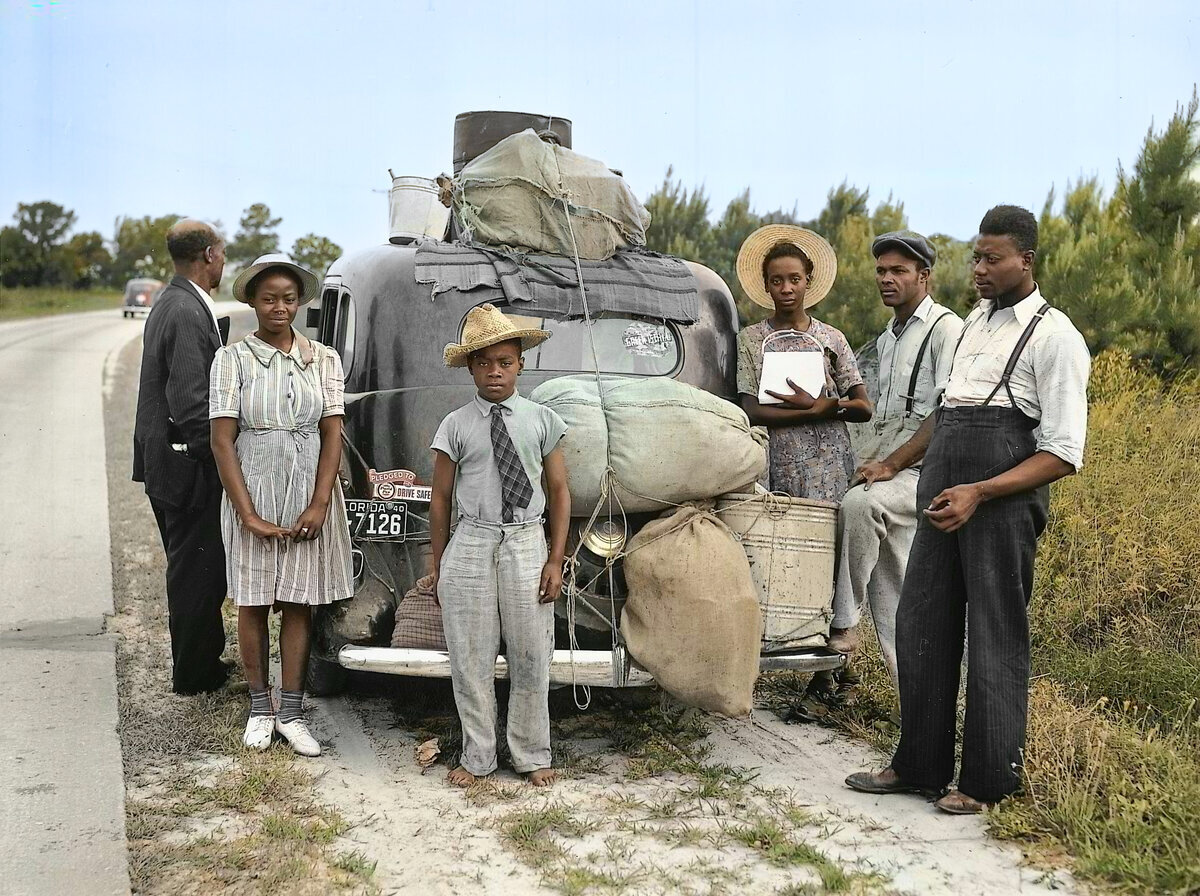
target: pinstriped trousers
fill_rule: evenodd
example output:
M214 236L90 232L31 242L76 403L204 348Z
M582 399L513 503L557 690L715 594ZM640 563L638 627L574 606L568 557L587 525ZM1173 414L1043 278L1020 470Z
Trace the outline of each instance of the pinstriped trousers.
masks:
M554 642L554 606L537 601L541 574L547 559L546 536L540 520L514 524L492 524L461 518L442 558L438 586L455 700L463 732L462 768L479 777L496 769L496 731L497 709L494 669L503 636L510 684L508 710L507 739L515 771L525 773L551 766L550 729L548 705L549 676Z
M177 510L150 499L167 557L166 588L172 655L172 678L174 693L193 694L212 691L223 685L229 673L219 659L225 647L225 633L221 609L227 590L225 555L220 533L220 510L223 493L214 475L215 487L209 487L203 507L195 512Z
M1027 606L1032 593L1036 540L1046 525L1048 488L982 502L966 525L951 533L940 532L921 514L906 573L897 615L897 651L902 720L901 739L891 765L904 781L936 790L948 784L954 775L956 707L965 631L969 631L966 700L959 791L979 801L994 802L1018 789L1026 731L1030 658ZM999 407L941 408L918 485L918 508L925 508L944 488L986 479L1012 469L1035 452L1033 421L1016 409Z

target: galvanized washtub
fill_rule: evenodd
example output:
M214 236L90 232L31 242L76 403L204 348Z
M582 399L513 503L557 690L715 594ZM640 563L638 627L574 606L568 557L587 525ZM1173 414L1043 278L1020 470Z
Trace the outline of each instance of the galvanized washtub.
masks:
M838 504L764 493L760 494L727 494L717 501L716 512L741 542L749 561L763 616L763 650L822 646L826 643L832 612Z

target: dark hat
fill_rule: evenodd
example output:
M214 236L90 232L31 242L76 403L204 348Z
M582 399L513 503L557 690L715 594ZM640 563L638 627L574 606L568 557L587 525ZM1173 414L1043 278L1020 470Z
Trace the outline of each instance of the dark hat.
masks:
M921 262L923 267L933 267L936 262L937 252L933 244L925 237L913 231L904 230L890 232L879 236L873 241L871 250L874 257L878 258L885 250L894 249Z

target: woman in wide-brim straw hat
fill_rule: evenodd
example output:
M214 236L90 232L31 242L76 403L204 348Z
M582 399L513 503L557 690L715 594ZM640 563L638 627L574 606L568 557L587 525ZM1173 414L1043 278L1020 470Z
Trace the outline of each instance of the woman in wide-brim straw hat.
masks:
M234 297L254 308L258 328L243 340L218 350L210 374L211 445L225 491L221 519L230 596L238 610L238 642L251 697L251 711L242 740L247 747L266 750L277 732L303 755L319 755L320 749L301 712L312 625L311 608L352 596L351 552L344 501L337 473L340 460L344 381L338 353L296 331L292 325L299 308L317 296L318 277L283 254L263 255L239 274L233 286ZM277 714L271 699L268 660L268 614L272 608L281 613L280 646L282 673L280 704Z
M737 376L740 402L753 424L766 426L770 434L769 489L800 498L839 502L848 488L855 464L846 423L870 420L872 409L852 351L841 331L812 317L807 310L825 298L836 279L837 257L829 243L815 232L795 226L775 224L759 228L744 241L736 261L740 284L751 302L774 312L764 319L741 330L737 339L738 353ZM764 341L770 342L768 350L820 350L824 361L825 385L820 394L810 395L799 389L770 393L779 403L760 403L760 382L763 367Z
M807 310L827 296L836 278L837 261L834 250L824 238L810 230L788 225L768 225L752 233L742 245L736 262L740 285L753 303L773 311L772 315L739 331L737 377L740 402L753 424L766 426L770 432L768 488L794 497L839 503L849 487L855 464L846 422L868 421L873 411L851 348L841 331L812 317ZM772 349L821 351L824 370L824 387L818 395L810 395L795 386L782 392L769 391L780 404L760 403L760 382L763 370L764 342ZM793 710L798 718L812 720L819 715L811 700L826 699L838 689L833 673L817 673L809 684L807 697Z

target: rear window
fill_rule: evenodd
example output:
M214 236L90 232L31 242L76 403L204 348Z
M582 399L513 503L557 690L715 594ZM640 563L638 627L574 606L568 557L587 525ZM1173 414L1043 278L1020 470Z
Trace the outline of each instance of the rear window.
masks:
M146 299L151 298L163 285L160 281L149 279L135 279L127 282L125 289L125 298L128 300L136 296L141 296Z
M678 333L662 319L602 313L592 317L595 354L601 373L652 376L668 375L676 371L680 358ZM505 311L505 315L517 329L538 328L552 332L552 338L524 353L525 369L570 372L585 372L594 370L592 344L586 320L579 318L564 319L535 312L521 315Z

